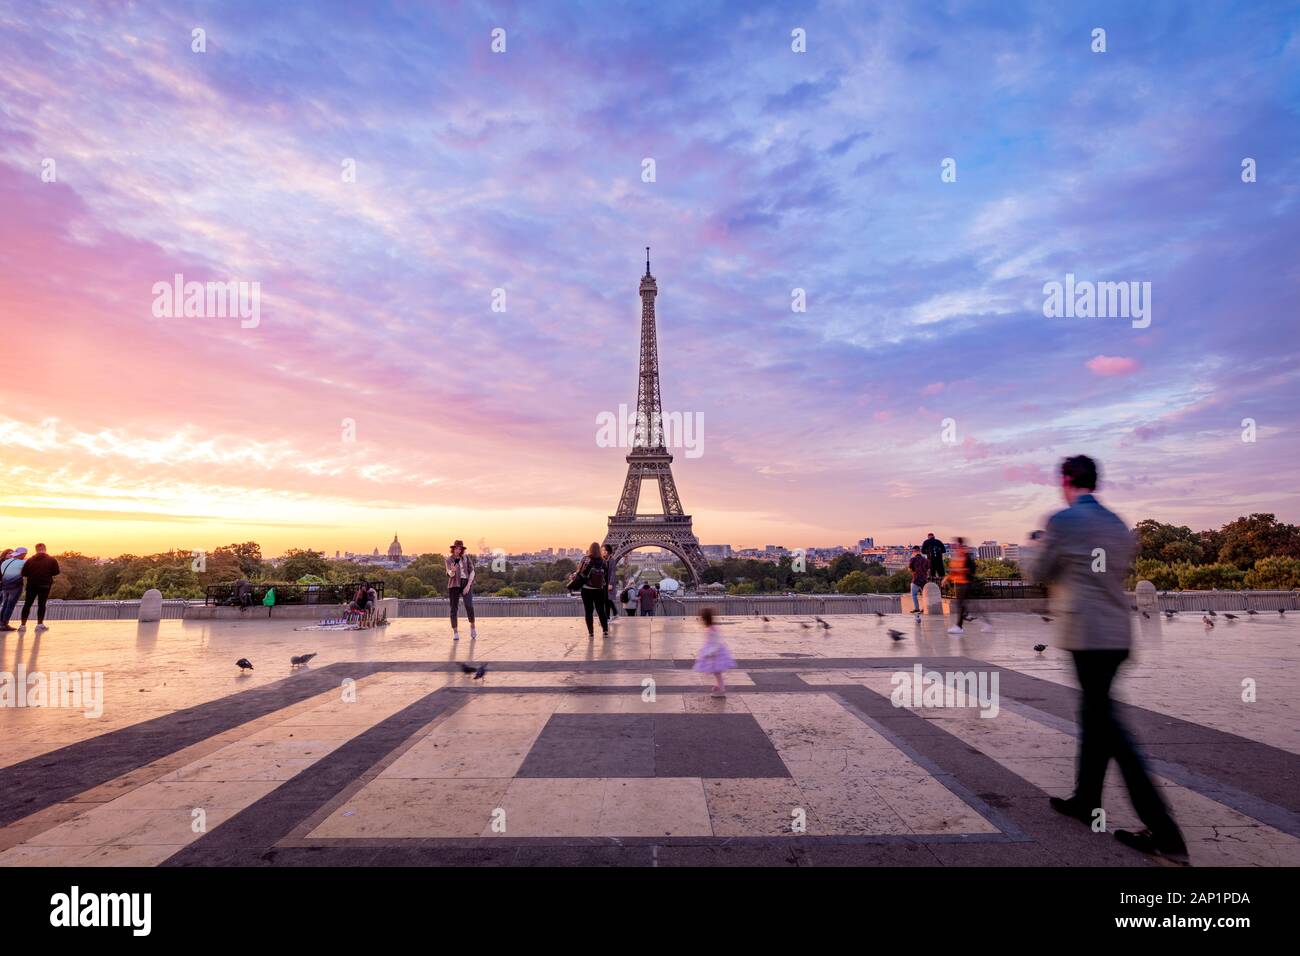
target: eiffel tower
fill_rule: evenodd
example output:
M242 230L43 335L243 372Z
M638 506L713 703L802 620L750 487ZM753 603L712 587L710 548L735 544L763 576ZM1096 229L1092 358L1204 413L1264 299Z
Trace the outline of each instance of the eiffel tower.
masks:
M650 271L649 250L647 246L646 272L639 283L642 306L640 360L637 403L636 436L633 448L627 456L628 473L615 515L609 517L607 534L604 541L612 550L615 564L634 549L650 546L667 550L681 559L698 587L708 563L693 532L691 516L684 513L671 470L672 456L665 447L660 387L655 313L656 281ZM657 481L662 508L661 514L641 514L638 510L642 481Z

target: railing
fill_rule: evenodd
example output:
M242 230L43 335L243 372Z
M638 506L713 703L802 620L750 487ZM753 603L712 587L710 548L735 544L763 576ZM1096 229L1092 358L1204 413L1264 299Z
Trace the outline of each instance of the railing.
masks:
M820 595L770 596L698 595L673 596L661 594L655 616L695 616L702 607L710 607L720 615L803 615L888 613L898 611L900 595L894 594L870 595ZM500 598L476 595L474 599L476 613L484 617L565 617L583 615L582 602L575 596L562 595L513 598ZM445 598L399 599L398 617L444 617L449 615L449 601Z
M1278 590L1230 591L1212 590L1208 591L1176 591L1158 592L1157 606L1160 610L1185 611L1215 610L1220 611L1244 611L1249 609L1259 611L1300 610L1300 592Z
M140 600L122 601L67 601L55 599L50 601L47 607L46 619L54 621L83 620L138 620ZM185 609L190 606L201 606L200 602L180 599L162 601L162 619L178 620L183 617Z
M1043 598L1047 597L1047 590L1044 586L1021 580L1011 579L987 579L977 578L967 592L967 598L1014 599ZM949 598L955 598L957 594L956 587L950 583L941 588L942 596Z
M255 584L252 588L252 604L260 606L269 590L275 588L275 605L334 605L351 603L357 591L365 582L358 581L344 584ZM239 606L235 583L208 586L205 590L204 605ZM368 582L376 591L381 600L384 596L384 583L380 581Z

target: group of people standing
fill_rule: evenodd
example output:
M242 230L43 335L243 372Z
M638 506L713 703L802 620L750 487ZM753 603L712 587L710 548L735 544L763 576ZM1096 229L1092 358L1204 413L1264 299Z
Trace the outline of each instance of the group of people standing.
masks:
M953 586L956 596L957 623L947 631L951 634L960 635L964 633L962 624L969 618L967 611L968 594L974 575L974 556L961 535L955 538L952 553L945 568L945 557L948 553L948 547L930 531L922 545L913 546L908 568L911 574L910 593L914 604L913 613L921 613L919 596L927 581L946 582Z
M56 576L61 572L56 558L48 554L45 543L37 543L34 554L29 559L27 547L0 550L0 591L3 602L0 608L0 631L17 631L9 622L25 587L25 594L21 614L21 627L26 627L33 604L37 610L37 631L48 629L44 622L48 599Z
M653 616L660 597L659 587L645 582L639 590L633 590L633 582L629 581L619 593L615 579L616 564L612 550L609 546L592 542L587 553L568 581L569 590L579 590L583 602L584 616L589 636L594 638L594 620L599 619L604 637L609 637L609 621L617 616L620 603L626 616L634 617L639 610L642 616Z
M620 601L627 616L635 616L638 610L645 616L653 616L660 595L658 587L645 583L639 591L633 591L630 581L616 601L617 586L614 577L616 564L611 548L592 541L586 554L567 582L568 590L580 592L586 626L590 637L594 637L594 625L598 618L604 636L609 637L609 621L617 616ZM470 626L470 639L475 640L477 636L473 603L473 588L475 577L475 562L460 538L451 544L445 564L453 641L459 641L459 610L462 605Z

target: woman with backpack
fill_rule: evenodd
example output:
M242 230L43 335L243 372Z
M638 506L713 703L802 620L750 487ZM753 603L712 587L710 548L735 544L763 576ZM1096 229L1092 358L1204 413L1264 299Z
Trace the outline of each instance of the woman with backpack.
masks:
M610 568L602 556L599 543L592 542L586 555L571 579L571 584L580 584L580 591L584 609L584 614L589 637L594 638L593 610L599 617L604 637L608 638L608 597L607 586L610 572Z

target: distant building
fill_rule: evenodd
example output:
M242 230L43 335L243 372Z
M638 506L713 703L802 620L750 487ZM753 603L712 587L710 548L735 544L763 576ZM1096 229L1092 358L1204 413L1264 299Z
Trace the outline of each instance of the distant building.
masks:
M866 537L858 540L858 550L864 552L875 548L873 537Z
M997 541L984 541L977 547L977 558L985 560L998 560L1002 558L1003 554L1003 550Z
M1020 558L1020 544L1002 544L1002 555L1005 560L1012 562L1018 562Z
M398 569L409 565L414 559L404 555L396 532L394 538L388 549L386 554L382 554L376 546L369 555L349 552L344 552L343 558L351 562L391 569ZM336 558L339 556L336 550Z
M701 548L706 558L713 560L724 560L732 557L732 546L728 544L721 544L719 545L701 545Z

